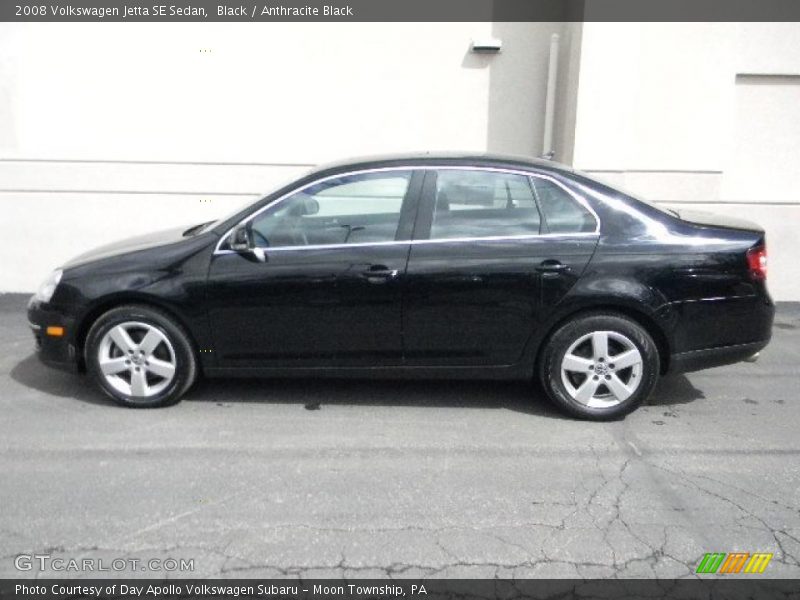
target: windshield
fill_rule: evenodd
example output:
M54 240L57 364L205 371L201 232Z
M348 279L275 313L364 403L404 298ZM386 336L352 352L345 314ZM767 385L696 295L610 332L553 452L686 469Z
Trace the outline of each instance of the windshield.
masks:
M253 199L249 199L237 205L235 209L230 211L222 217L212 221L194 227L186 231L183 235L198 235L206 232L245 209L248 206L254 203ZM265 197L260 195L259 199Z
M288 178L284 178L267 193L258 196L255 200L251 198L236 204L236 208L230 211L222 217L204 224L200 224L186 231L183 235L196 235L207 232L223 222L231 218L255 203L263 199L274 192L288 185L294 181L301 179L313 171L313 169L308 169L300 173Z

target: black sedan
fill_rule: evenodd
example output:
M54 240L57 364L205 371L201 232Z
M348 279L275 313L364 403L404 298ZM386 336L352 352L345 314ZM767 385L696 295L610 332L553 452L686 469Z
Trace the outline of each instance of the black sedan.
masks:
M127 407L153 407L176 403L200 376L276 376L512 378L539 381L550 399L574 415L597 420L626 415L649 396L660 375L736 362L757 354L770 340L774 308L766 287L766 249L763 229L747 221L657 207L553 162L489 155L422 155L373 158L322 167L222 220L124 241L80 256L52 274L30 301L28 315L41 359L47 364L87 372L105 393Z

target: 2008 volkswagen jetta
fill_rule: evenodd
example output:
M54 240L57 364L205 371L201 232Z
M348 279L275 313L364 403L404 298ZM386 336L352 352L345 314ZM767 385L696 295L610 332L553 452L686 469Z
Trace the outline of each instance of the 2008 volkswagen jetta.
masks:
M576 416L594 419L618 418L644 402L663 373L692 370L744 360L761 350L770 339L774 308L766 287L766 249L763 229L747 221L659 208L553 162L485 155L426 155L372 158L322 167L223 220L124 241L80 256L53 273L30 301L28 315L43 362L85 372L112 398L125 406L154 407L178 402L199 376L307 376L516 378L540 382L550 400Z

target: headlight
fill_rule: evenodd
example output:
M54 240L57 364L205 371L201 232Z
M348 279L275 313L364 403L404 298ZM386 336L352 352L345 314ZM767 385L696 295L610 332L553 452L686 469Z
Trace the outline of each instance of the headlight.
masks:
M60 268L51 273L48 277L40 286L35 294L35 298L40 301L45 303L49 302L53 295L59 282L60 282L63 272Z

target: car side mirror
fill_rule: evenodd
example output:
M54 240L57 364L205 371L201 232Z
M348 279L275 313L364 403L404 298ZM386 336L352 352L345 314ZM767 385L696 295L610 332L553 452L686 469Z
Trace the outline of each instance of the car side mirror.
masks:
M232 251L245 255L254 256L259 262L265 262L266 256L263 249L256 246L253 237L252 231L249 223L243 223L235 227L232 232L230 237L229 246Z
M253 236L247 224L240 224L233 229L229 244L231 249L236 252L250 252L254 247Z

